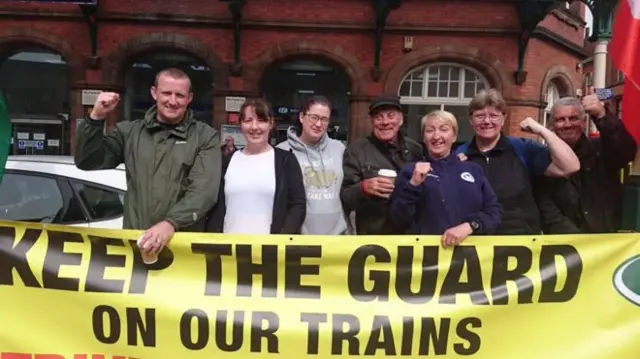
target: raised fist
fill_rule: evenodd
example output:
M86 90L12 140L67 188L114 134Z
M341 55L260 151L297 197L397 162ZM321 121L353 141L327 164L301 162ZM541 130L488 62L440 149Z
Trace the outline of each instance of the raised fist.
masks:
M596 119L600 119L606 116L606 112L604 104L598 97L595 93L595 89L591 86L588 91L586 96L582 98L582 103L585 110L588 114Z
M410 182L412 185L417 186L423 183L426 178L428 174L432 169L430 163L426 162L418 162L415 166Z
M520 125L522 131L527 132L538 135L545 128L542 125L532 118L531 117L527 117L522 121Z
M108 92L101 92L98 96L95 103L92 111L90 117L95 120L101 120L103 119L116 108L120 100L120 97L118 93Z

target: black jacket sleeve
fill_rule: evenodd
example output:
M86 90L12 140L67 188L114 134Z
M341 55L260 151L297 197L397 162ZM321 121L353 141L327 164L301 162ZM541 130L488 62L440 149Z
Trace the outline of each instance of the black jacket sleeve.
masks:
M364 180L357 154L358 149L351 147L347 147L343 155L343 171L344 175L341 187L341 199L346 212L348 213L352 211L357 210L362 200L366 199L366 197L362 191L361 186L361 181Z
M222 159L222 165L220 177L220 183L218 193L218 197L215 205L209 212L206 219L205 228L205 232L212 233L223 233L224 218L226 213L226 205L224 187L225 189L225 183L224 178L232 156L234 152L224 155Z
M289 158L286 162L286 172L288 176L287 182L288 185L285 190L287 191L287 213L283 227L282 234L300 234L302 225L306 217L306 192L301 167L295 155L290 152L286 152L286 154Z
M605 118L594 121L600 134L600 140L602 144L602 154L604 158L604 162L610 171L617 171L623 168L633 161L636 155L637 145L634 139L629 133L622 122L613 114L607 113Z
M532 183L534 196L539 210L541 228L544 234L573 234L580 233L579 229L569 218L564 215L553 201L548 191L549 191L547 182L555 179L548 179L541 176L533 179Z

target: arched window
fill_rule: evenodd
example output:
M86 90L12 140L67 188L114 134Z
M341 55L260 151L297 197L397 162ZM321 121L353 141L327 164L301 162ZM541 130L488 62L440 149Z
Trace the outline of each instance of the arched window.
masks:
M421 142L420 123L421 118L429 112L435 110L445 110L454 114L458 120L459 126L458 141L468 141L474 136L468 120L468 105L472 98L481 90L489 87L487 80L481 75L475 71L457 64L442 63L425 66L412 70L401 83L399 90L400 101L405 109L405 125L408 136Z
M547 105L544 112L543 123L545 127L549 124L549 120L551 116L551 110L553 105L560 97L560 92L557 86L552 83L548 84L545 99Z

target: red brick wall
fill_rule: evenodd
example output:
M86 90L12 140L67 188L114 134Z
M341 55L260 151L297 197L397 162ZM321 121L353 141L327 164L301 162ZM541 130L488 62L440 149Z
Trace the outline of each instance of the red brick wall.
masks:
M387 89L396 89L400 78L388 75L412 54L403 53L404 36L413 36L413 52L418 53L428 47L434 48L428 60L456 60L456 49L467 49L463 62L478 69L484 66L491 69L494 78L499 79L504 93L511 103L511 128L515 134L516 124L528 115L539 119L545 87L551 76L562 76L568 89L581 88L582 76L576 70L576 65L582 58L566 49L538 39L531 40L525 61L528 77L524 84L516 85L512 77L517 65L517 43L519 23L514 5L505 2L404 0L401 8L390 15L381 58L381 77L378 82L369 75L373 62L375 16L369 0L288 0L248 1L243 15L248 27L242 31L243 43L241 53L243 72L241 77L228 76L228 64L233 61L233 30L212 24L195 26L163 22L159 19L187 21L202 19L214 22L228 22L230 17L225 3L209 0L158 1L150 0L100 0L100 15L108 18L141 15L158 18L157 22L130 20L100 22L98 54L101 62L97 68L88 68L83 61L90 55L89 35L76 5L38 5L1 1L0 48L18 42L25 43L27 39L8 36L16 29L35 29L65 44L69 57L74 57L76 63L73 87L78 89L122 84L117 70L127 59L127 51L137 51L131 39L144 37L154 33L172 33L184 35L192 40L184 48L198 48L201 53L207 53L215 67L222 93L214 101L216 124L224 121L226 114L219 108L225 95L258 91L255 85L262 69L275 57L295 53L295 44L311 48L307 52L331 58L338 64L346 67L354 82L352 120L360 123L351 127L360 134L367 130L365 101ZM557 12L548 16L541 25L575 44L583 44L584 26ZM75 14L75 18L44 18L11 16L11 12L51 12L59 14ZM299 27L273 27L282 24L328 24L344 29L313 31ZM80 116L84 110L76 99L72 119ZM437 50L447 55L439 58ZM470 29L475 29L479 34L472 34ZM453 30L468 29L461 33ZM416 60L414 65L423 64Z

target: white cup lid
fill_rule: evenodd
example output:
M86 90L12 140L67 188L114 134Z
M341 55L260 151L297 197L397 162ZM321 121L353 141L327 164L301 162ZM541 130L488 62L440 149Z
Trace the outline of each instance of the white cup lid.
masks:
M393 170L387 169L382 169L378 171L378 175L380 176L387 177L397 177L397 173Z

